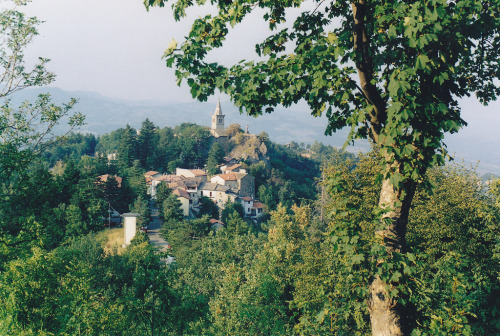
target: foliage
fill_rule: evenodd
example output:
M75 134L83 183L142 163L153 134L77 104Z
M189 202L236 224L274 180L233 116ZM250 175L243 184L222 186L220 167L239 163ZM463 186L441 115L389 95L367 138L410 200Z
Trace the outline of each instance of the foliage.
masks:
M153 166L154 155L154 151L157 140L156 132L156 128L154 124L147 118L142 124L139 134L137 138L137 156L139 160L142 167L146 169Z
M150 206L148 200L140 196L138 197L137 197L133 204L130 205L130 212L136 213L140 214L140 215L137 220L137 224L140 228L141 227L148 225L151 221L151 211Z
M445 251L454 251L469 260L482 260L487 258L496 243L494 237L499 230L497 221L500 214L494 206L494 200L481 185L479 177L475 174L458 165L451 165L444 170L432 170L429 177L434 185L432 190L423 189L416 195L413 211L410 219L408 235L408 243L425 252L431 263L440 258ZM428 227L429 222L435 223L432 228Z
M98 186L94 178L83 178L77 184L75 193L71 196L70 204L66 211L67 223L66 235L70 237L76 237L94 231L100 230L103 226L103 219L106 218L108 208L101 194L102 190Z
M446 152L443 142L445 133L454 133L467 123L460 116L458 99L475 93L481 103L487 103L500 95L498 62L500 50L497 46L499 39L498 0L479 2L474 0L390 2L367 2L363 0L348 2L316 0L314 11L301 8L305 1L213 1L217 6L215 13L195 19L189 34L180 45L173 39L164 54L168 67L175 67L179 85L185 79L194 98L205 100L217 90L228 95L240 111L256 116L266 112L272 112L277 105L289 106L305 99L313 116L327 115L328 121L327 134L347 126L351 128L347 142L357 138L370 138L376 145L382 161L381 184L378 204L381 223L374 228L373 236L383 236L378 242L386 249L388 261L396 254L405 252L408 217L417 185L424 180L427 169L445 162ZM398 335L407 334L411 326L401 298L389 295L395 288L387 282L397 271L383 268L383 264L372 270L370 309L373 334L391 333ZM257 61L241 61L229 66L213 62L212 51L223 46L230 30L252 13L261 16L270 29L269 36L255 47ZM206 5L205 1L180 0L173 3L174 19L186 18L186 8ZM144 0L145 7L164 6L169 0ZM287 9L298 8L300 13L288 22Z
M162 205L169 195L171 195L171 189L169 188L167 183L161 182L156 187L156 203L160 205Z
M2 334L63 334L148 335L164 335L175 331L178 324L175 312L179 304L177 295L172 287L173 272L166 268L160 261L160 257L148 243L135 240L123 255L105 255L101 246L102 240L92 234L73 241L70 245L58 248L51 253L35 249L32 257L11 262L7 270L0 278L1 304L0 313L1 317L0 328Z
M26 101L15 107L8 98L12 93L25 88L50 84L54 79L54 75L46 70L47 59L40 58L36 63L25 59L24 52L37 33L37 27L40 21L33 17L28 17L16 9L1 9L0 15L0 161L0 241L5 249L2 253L2 257L9 255L13 257L33 241L40 240L50 245L45 235L51 231L44 228L50 218L50 208L58 206L46 199L50 194L37 195L38 191L56 192L57 188L53 180L44 169L39 169L38 156L43 150L51 146L65 134L55 127L64 119L67 123L68 132L83 124L83 117L78 113L73 113L72 108L76 102L74 99L62 106L53 105L49 94L42 94L33 102ZM27 190L25 182L35 175L45 178L39 190ZM25 213L21 210L22 204L33 206L33 212L30 208ZM21 195L30 197L43 196L38 199L22 199ZM27 64L34 63L31 69Z
M178 222L174 230L167 230L166 238L172 246L172 252L176 259L183 304L187 307L186 314L183 319L184 329L183 334L214 334L211 330L211 317L209 303L215 296L218 288L224 281L226 272L231 268L237 266L245 267L251 265L258 250L261 246L262 238L251 234L244 233L240 236L233 230L219 230L215 233L210 233L206 235L195 234L193 221Z
M171 193L165 200L162 205L163 213L163 215L165 222L174 222L181 221L184 217L183 212L181 207L181 203L178 199L177 195Z
M211 136L207 128L192 124L186 123L174 128L174 132L177 136L177 144L176 146L180 160L180 167L187 168L199 168L204 166L207 160L207 156L211 145Z
M230 124L226 129L227 136L231 138L232 137L239 133L243 133L244 132L241 128L241 126L237 123L232 123L234 124Z
M215 142L214 142L208 154L207 164L206 168L208 176L209 175L215 175L220 172L219 171L218 165L223 162L223 161L225 154L223 149L219 143Z
M95 149L98 141L94 135L90 134L70 133L55 146L50 147L45 150L43 154L50 166L54 166L59 161L65 161L68 159L77 160L84 155L93 156L95 153Z
M198 216L202 217L200 216L208 215L210 218L217 219L219 218L219 210L216 204L209 198L205 196L203 196L199 198L199 211Z
M226 223L229 217L231 216L235 217L244 218L245 213L244 210L243 206L239 203L235 202L231 202L230 200L225 204L224 208L221 213L221 218L220 218L223 223Z
M136 130L131 127L127 124L125 129L121 132L121 136L117 153L118 155L118 160L123 170L124 169L132 166L134 161L138 158L137 141L137 137Z
M129 204L127 204L128 199L128 195L125 194L124 189L119 184L115 176L109 175L108 179L102 184L103 189L103 197L109 204L112 207L116 210L121 213L126 212Z
M391 259L376 265L368 258L376 252L383 261L384 250L378 250L371 233L378 225L377 203L376 196L380 182L377 178L381 163L375 154L360 155L359 161L339 161L325 171L331 192L325 206L325 213L331 213L330 233L325 245L330 256L325 263L330 275L322 291L328 294L329 300L322 312L322 322L331 323L345 332L367 332L368 314L363 304L369 294L366 290L370 272L380 267L390 270L388 281L392 286L407 310L405 315L413 319L408 324L416 335L456 334L467 334L488 335L498 326L498 318L490 307L495 306L500 285L497 275L499 265L494 253L499 228L500 214L493 205L492 198L479 187L477 176L461 167L455 166L432 170L429 175L430 182L434 187L421 187L416 194L413 208L409 218L407 253L393 254Z

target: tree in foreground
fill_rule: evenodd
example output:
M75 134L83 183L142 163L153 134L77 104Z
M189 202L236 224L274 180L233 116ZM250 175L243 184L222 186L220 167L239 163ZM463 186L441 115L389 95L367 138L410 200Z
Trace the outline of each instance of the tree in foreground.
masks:
M352 128L348 139L370 138L377 147L383 163L378 204L380 217L373 234L373 242L381 243L372 251L375 255L369 288L368 308L373 335L398 335L409 334L404 304L392 290L397 281L387 266L395 262L395 256L406 253L406 234L409 211L417 185L424 180L427 168L445 163L446 152L443 142L444 133L458 131L465 123L460 116L459 98L475 94L482 104L494 100L499 93L499 6L499 0L376 1L356 0L351 2L315 0L307 3L315 7L311 10L304 10L290 21L289 9L307 5L304 1L214 1L218 12L214 15L209 14L194 21L191 31L180 46L173 39L165 54L167 66L175 66L179 83L186 79L194 98L205 100L217 90L227 94L240 110L254 116L271 112L279 104L287 107L304 99L309 104L313 116L326 115L328 119L327 134L347 126ZM222 47L229 30L251 14L260 15L270 30L270 35L255 47L259 61L242 61L230 67L204 60L212 50ZM206 1L179 0L173 3L175 20L185 17L187 8L196 5L205 5ZM167 0L144 0L146 7L166 5Z
M40 213L27 218L28 209L14 210L19 208L16 200L19 195L25 193L26 181L33 175L30 169L35 159L39 157L42 151L61 138L60 130L56 126L63 120L67 121L69 131L83 124L83 117L78 113L73 113L72 108L77 101L73 99L62 106L55 105L48 94L41 94L33 102L25 101L18 105L13 104L10 98L13 93L26 88L47 85L54 81L55 75L46 70L47 59L39 57L38 61L25 60L25 50L38 34L37 27L40 21L33 17L28 17L16 8L8 9L9 4L0 10L0 247L0 260L4 256L18 257L23 249L27 251L29 245L42 240L40 236ZM20 6L27 1L17 0L12 2ZM40 203L33 195L30 199Z

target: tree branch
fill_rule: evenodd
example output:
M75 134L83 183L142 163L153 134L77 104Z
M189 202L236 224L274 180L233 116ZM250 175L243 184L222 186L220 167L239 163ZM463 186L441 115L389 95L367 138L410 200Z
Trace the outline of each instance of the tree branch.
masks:
M366 31L366 23L365 19L366 13L366 4L365 0L360 0L352 4L352 9L354 20L354 28L353 35L354 41L355 61L360 82L361 89L369 104L373 105L374 109L370 116L370 123L371 137L378 144L378 136L386 119L386 102L381 96L379 91L376 86L372 83L373 79L373 67L372 58L370 54L370 41Z

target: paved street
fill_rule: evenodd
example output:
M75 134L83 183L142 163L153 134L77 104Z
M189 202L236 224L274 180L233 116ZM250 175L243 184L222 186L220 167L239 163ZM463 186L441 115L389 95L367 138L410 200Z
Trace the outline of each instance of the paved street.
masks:
M161 251L166 252L167 250L168 242L163 239L160 234L161 225L162 223L159 216L159 211L155 210L154 209L152 217L152 221L148 226L148 235L150 239L151 243L159 247Z

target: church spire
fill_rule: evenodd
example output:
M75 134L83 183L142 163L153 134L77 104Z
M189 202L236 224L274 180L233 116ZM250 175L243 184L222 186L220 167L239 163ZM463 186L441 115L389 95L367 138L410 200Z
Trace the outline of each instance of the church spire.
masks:
M222 112L222 111L220 103L220 99L218 99L218 100L215 111L215 115L223 115Z

